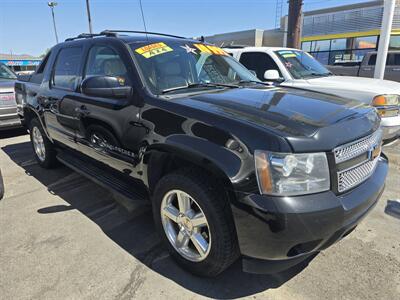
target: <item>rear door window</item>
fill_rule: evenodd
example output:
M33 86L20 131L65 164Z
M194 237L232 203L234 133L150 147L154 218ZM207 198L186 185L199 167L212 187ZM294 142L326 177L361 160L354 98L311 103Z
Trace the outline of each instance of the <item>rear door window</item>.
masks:
M82 55L82 48L78 47L72 47L70 48L65 48L60 50L57 57L54 68L51 82L53 87L58 88L69 90L75 90L77 78L79 74L79 69L81 61Z
M377 55L375 54L374 54L369 58L368 65L371 66L375 66L376 64L377 59ZM387 57L386 64L389 65L393 64L393 61L394 59L392 54L388 54Z

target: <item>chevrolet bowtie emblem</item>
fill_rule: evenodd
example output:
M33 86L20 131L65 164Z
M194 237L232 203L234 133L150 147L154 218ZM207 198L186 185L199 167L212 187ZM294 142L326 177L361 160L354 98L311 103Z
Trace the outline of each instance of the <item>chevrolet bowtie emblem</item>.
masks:
M368 159L372 161L373 160L375 159L380 155L381 151L381 145L379 144L380 145L376 145L371 148L368 152Z

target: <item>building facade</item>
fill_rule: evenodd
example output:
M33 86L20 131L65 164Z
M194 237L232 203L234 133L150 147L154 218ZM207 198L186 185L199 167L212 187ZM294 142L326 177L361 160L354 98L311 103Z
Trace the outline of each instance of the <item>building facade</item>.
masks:
M303 17L302 36L302 49L309 52L323 64L332 64L338 61L346 60L359 61L368 52L377 50L383 15L383 8L384 0L361 3L305 12ZM257 29L235 32L221 34L205 37L206 41L220 46L235 45L258 46L286 46L287 28L287 15L281 19L281 24L280 28L268 30ZM390 49L396 50L400 50L400 0L397 0L390 43Z
M14 72L22 74L23 73L28 73L33 72L40 63L41 62L41 58L35 57L28 55L22 55L4 54L0 54L0 63L2 63L6 65L11 68Z
M284 36L281 30L279 29L264 30L260 29L252 29L248 30L226 33L213 35L205 37L206 41L221 47L234 45L253 46L261 47L262 46L281 46L284 42Z
M362 60L363 56L368 52L377 50L383 15L383 1L371 1L362 3L306 12L304 14L302 30L302 49L309 52L323 64L332 64L336 61L347 60L357 61ZM400 1L397 0L390 43L390 49L396 50L400 50Z

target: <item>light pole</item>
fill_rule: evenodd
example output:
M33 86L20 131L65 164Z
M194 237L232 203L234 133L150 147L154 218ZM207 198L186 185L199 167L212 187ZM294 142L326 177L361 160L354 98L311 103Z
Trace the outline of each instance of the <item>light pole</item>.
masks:
M57 6L58 3L56 2L48 2L48 5L51 9L52 16L54 29L56 40L57 45L58 43L58 36L56 26L54 11L54 7Z
M87 14L88 17L89 31L91 35L93 33L91 19L90 8L89 4L89 0L86 0Z
M395 0L384 0L384 9L382 23L381 32L379 41L377 57L375 69L374 74L374 78L380 79L384 79L385 70L386 68L387 56L390 40L393 20L396 2Z

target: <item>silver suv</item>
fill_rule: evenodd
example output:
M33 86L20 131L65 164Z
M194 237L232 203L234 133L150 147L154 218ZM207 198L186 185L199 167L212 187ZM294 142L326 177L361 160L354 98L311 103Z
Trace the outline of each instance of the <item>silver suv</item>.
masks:
M5 129L22 126L19 115L17 113L17 104L15 99L14 86L15 82L17 78L16 74L4 64L0 63L0 130Z

